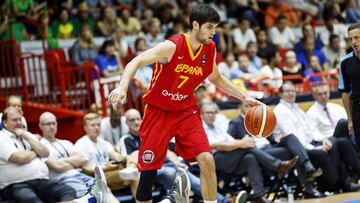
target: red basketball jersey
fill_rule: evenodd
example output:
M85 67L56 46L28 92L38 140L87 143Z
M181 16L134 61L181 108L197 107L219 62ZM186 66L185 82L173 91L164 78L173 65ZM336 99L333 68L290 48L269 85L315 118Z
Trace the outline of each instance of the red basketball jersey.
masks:
M212 40L207 44L202 44L196 54L193 53L187 38L183 35L179 35L173 36L168 39L176 44L176 50L172 58L169 63L165 64L156 63L152 65L153 73L150 87L144 98L145 102L154 106L167 110L181 110L196 105L195 95L193 93L196 87L208 77L212 73L214 60L215 48L215 44Z

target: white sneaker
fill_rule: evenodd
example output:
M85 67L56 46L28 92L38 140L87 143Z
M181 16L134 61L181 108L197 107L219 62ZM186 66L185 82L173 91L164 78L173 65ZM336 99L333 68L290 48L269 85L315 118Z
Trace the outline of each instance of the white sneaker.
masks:
M107 185L106 178L102 169L101 166L96 166L95 169L95 180L89 193L96 197L97 203L108 203L108 190Z
M126 180L138 180L140 176L140 175L137 169L132 167L128 167L126 168L125 168L119 171L119 175L121 179Z
M170 195L176 203L189 203L189 194L191 187L189 178L186 171L185 170L181 168L177 168L178 171L177 172L174 184L171 193L170 191Z

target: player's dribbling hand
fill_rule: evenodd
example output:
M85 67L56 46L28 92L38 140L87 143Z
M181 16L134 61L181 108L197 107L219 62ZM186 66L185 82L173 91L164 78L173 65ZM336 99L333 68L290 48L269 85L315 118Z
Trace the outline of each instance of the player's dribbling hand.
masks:
M248 97L245 99L245 103L250 107L261 105L266 105L261 102L257 100L250 97Z
M119 86L118 87L111 91L111 93L109 95L108 101L110 102L114 110L117 110L119 106L117 105L122 104L124 104L126 101L126 95L127 91L123 88Z

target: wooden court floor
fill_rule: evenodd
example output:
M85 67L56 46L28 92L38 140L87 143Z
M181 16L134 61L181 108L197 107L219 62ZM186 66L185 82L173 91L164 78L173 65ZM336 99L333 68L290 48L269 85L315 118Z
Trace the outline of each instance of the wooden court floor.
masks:
M314 199L298 200L294 201L294 203L334 203L343 202L347 202L351 201L351 203L360 203L360 192L354 192L352 193L346 193L334 195L323 198Z

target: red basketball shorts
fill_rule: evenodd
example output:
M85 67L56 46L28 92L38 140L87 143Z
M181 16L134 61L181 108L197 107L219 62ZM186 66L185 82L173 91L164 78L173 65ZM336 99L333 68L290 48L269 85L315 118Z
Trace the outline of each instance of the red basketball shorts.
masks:
M211 149L208 142L207 136L204 130L200 114L200 109L196 106L185 110L175 111L167 111L147 104L144 111L144 116L140 128L141 147L139 152L138 163L139 171L150 170L156 170L161 168L165 160L169 142L175 136L175 152L184 159L188 161L195 161L195 157L202 152L207 152L211 153Z

